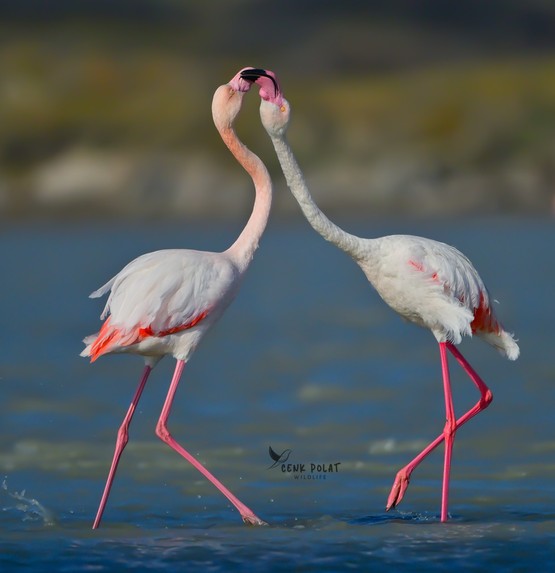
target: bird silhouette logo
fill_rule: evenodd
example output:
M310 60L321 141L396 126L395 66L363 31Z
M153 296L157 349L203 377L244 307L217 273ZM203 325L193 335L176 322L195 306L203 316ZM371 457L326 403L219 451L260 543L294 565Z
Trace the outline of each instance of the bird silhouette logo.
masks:
M269 454L271 458L274 462L268 469L272 469L281 463L285 463L288 459L292 452L292 449L286 449L280 454L274 451L270 445L269 448Z

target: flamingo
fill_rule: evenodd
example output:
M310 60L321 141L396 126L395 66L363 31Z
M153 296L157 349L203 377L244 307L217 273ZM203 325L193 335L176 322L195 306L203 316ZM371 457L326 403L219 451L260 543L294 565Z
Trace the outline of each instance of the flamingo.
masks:
M386 511L396 507L404 497L413 471L432 450L445 441L441 506L441 522L447 521L451 462L454 439L457 429L487 407L492 402L492 392L456 347L464 336L476 335L491 345L510 360L515 360L519 354L519 348L513 336L504 329L496 316L489 293L478 273L468 258L452 246L422 237L406 235L393 235L376 238L360 238L345 231L328 219L311 197L300 168L286 139L286 131L290 118L290 105L283 96L278 79L273 72L260 69L245 69L240 77L258 84L261 100L260 115L264 127L271 139L288 185L308 222L325 239L335 245L353 258L385 303L407 320L431 330L439 346L445 403L446 421L443 432L420 453L397 473L386 506ZM457 420L454 411L448 362L448 352L452 355L477 388L480 395L478 402Z
M110 293L101 319L105 319L98 333L85 338L86 347L81 355L90 358L91 362L106 354L123 352L142 355L145 365L132 401L117 434L115 449L112 462L93 526L95 530L100 524L121 455L128 441L128 428L150 373L159 360L167 354L176 359L175 369L155 431L157 436L187 460L224 494L238 511L246 524L265 525L261 520L173 438L168 429L167 423L174 398L184 367L204 335L220 317L235 297L255 252L268 220L272 201L272 183L267 170L262 161L241 142L234 131L233 124L241 108L244 93L250 89L250 81L242 78L239 72L230 82L217 88L213 97L212 108L213 120L223 141L237 160L251 177L255 188L255 199L253 209L246 225L234 243L225 252L212 252L178 249L162 250L145 254L133 260L103 286L90 295L92 299Z

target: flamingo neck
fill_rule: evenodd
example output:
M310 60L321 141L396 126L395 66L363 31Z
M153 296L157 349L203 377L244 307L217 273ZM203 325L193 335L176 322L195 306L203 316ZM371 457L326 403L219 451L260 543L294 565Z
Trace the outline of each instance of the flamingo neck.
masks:
M270 212L272 199L272 184L270 176L265 166L259 157L251 151L240 141L232 127L219 128L222 139L236 159L251 177L255 188L255 199L253 209L245 227L237 239L226 252L236 263L242 271L246 270L254 255L267 224Z
M346 232L333 222L322 212L313 199L308 189L302 172L284 135L280 136L271 136L272 142L288 185L292 193L299 204L303 213L310 224L322 237L358 260L365 255L362 249L362 243L367 241Z

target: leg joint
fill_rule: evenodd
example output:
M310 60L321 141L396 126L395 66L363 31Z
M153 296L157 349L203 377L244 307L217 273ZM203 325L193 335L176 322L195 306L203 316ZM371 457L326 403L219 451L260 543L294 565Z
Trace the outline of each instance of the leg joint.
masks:
M171 435L168 429L164 423L160 420L159 420L156 426L155 432L156 434L162 441L167 442L171 437Z
M482 408L484 408L488 407L491 403L493 399L493 395L492 391L488 388L484 394L482 396L481 400L480 400Z
M129 438L128 427L126 423L122 424L117 433L117 443L121 445L123 448L128 442Z

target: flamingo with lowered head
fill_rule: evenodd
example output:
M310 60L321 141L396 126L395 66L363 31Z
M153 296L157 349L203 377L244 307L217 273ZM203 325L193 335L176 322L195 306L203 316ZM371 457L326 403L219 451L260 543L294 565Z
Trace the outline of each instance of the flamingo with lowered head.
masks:
M156 428L156 435L186 459L226 496L239 512L244 522L250 524L265 525L261 520L173 438L168 429L167 422L179 381L185 365L206 332L220 317L235 297L267 224L272 200L272 186L270 176L262 161L241 142L234 131L233 124L241 108L244 93L250 89L251 81L241 77L240 71L231 81L215 90L212 105L213 119L222 139L236 159L251 177L255 188L255 203L248 222L236 241L225 252L208 252L182 249L162 250L145 254L132 261L103 286L90 296L94 298L110 293L101 319L105 319L99 332L85 339L86 347L82 354L93 361L107 353L131 353L143 356L145 367L134 396L118 432L113 459L93 527L97 528L100 524L121 455L128 441L128 428L152 368L163 357L170 354L176 361L175 371Z
M271 139L288 185L309 223L322 237L350 255L360 267L373 287L388 305L406 319L430 330L438 342L442 371L446 416L444 431L418 455L397 473L386 507L387 511L399 504L407 489L412 472L428 454L445 440L445 447L441 509L441 522L447 521L451 460L454 440L457 429L488 406L492 399L491 391L456 347L464 336L476 335L491 345L510 360L515 360L519 355L519 348L512 335L505 330L497 318L492 304L493 300L478 273L468 258L455 248L440 242L416 236L394 235L368 239L349 234L328 219L316 204L311 196L300 168L286 139L286 132L290 118L290 105L283 96L278 80L273 72L261 69L246 69L240 74L243 79L255 82L260 88L261 103L260 112L262 123ZM452 354L480 392L479 402L459 418L455 417L448 364L448 352Z

